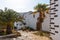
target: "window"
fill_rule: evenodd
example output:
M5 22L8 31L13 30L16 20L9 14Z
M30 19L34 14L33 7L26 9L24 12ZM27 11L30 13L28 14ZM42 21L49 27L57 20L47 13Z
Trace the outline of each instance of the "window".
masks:
M50 27L50 29L56 29L51 27Z
M55 10L53 11L57 11L59 10Z
M56 34L54 33L50 33L54 35Z
M52 8L49 10L53 10L57 8Z
M54 22L50 22L50 24L54 24Z
M26 23L22 23L25 25L26 25Z
M58 17L58 15L54 15L54 17Z
M54 25L54 27L59 27L59 25Z
M35 15L32 16L35 18Z
M53 6L55 6L55 7L59 5L57 4Z
M49 4L52 5L56 3L54 3Z
M53 1L57 1L59 0L55 0Z
M19 25L17 24L16 24L17 26Z
M53 14L57 14L55 13L49 13L52 15Z
M58 31L55 31L55 33L58 33Z
M49 18L52 20L54 20L54 18Z

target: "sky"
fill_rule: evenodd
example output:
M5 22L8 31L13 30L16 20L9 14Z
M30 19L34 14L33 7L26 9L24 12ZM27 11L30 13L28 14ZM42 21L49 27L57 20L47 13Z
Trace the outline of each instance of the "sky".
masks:
M0 0L0 9L4 9L6 7L10 9L12 9L18 12L23 12L34 11L34 6L35 6L39 3L45 4L43 3L49 4L49 0Z

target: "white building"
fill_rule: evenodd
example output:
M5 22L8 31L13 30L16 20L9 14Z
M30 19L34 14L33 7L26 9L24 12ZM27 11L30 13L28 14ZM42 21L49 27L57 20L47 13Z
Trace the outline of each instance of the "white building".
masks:
M26 27L25 26L22 22L18 21L19 22L15 22L14 25L17 29L21 29L22 27Z
M26 26L36 30L37 26L38 16L39 18L39 13L37 11L36 13L29 11L31 12L26 12L19 14L24 17L24 23L26 23L25 27ZM42 30L45 31L49 31L49 14L45 14L46 16L43 23L42 24ZM16 28L17 26L19 30L22 26L20 24L22 23L17 22L16 24ZM18 25L19 25L19 26L18 27Z
M39 13L35 13L35 14L30 11L31 12L26 12L22 13L25 20L25 22L27 27L30 27L36 30L36 26L37 18L39 17Z
M49 13L45 13L45 18L43 23L42 24L42 30L44 31L48 31L49 33L50 26L49 28L50 22L50 20Z
M54 40L60 40L60 0L50 0L50 33L51 31L50 37Z

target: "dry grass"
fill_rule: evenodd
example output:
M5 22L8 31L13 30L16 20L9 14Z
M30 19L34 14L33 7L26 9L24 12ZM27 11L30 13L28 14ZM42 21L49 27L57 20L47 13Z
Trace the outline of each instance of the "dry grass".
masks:
M16 36L21 36L21 33L16 31L13 31L13 34L16 34Z
M43 36L49 37L50 35L50 33L45 31L38 31L34 33L32 33L36 35Z

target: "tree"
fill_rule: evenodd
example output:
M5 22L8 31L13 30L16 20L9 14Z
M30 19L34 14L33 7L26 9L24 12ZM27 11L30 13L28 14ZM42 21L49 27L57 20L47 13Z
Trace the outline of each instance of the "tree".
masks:
M39 4L35 6L34 9L38 11L36 12L39 12L39 15L37 25L37 30L41 30L42 28L42 24L44 20L45 16L45 13L49 13L48 12L49 9L47 4Z
M14 22L19 21L21 21L21 19L19 15L21 15L15 11L14 10L5 8L4 12L3 10L0 10L0 25L5 26L6 30L7 35L8 34L11 34L13 29L14 29Z

